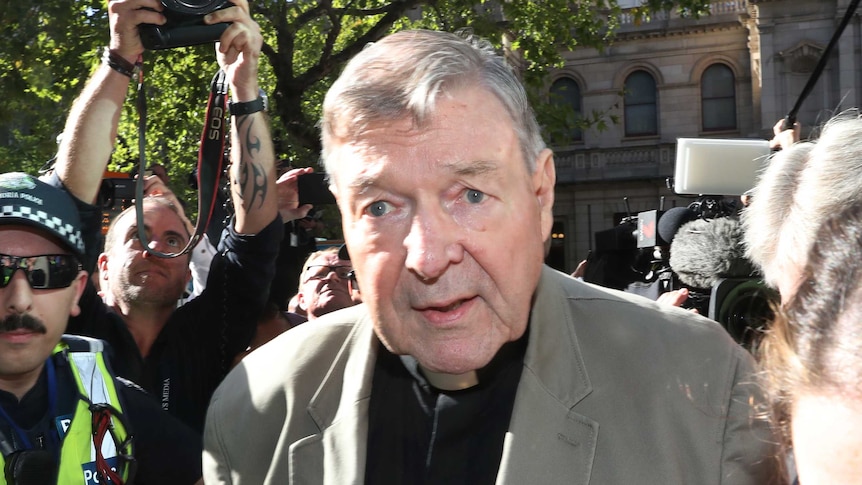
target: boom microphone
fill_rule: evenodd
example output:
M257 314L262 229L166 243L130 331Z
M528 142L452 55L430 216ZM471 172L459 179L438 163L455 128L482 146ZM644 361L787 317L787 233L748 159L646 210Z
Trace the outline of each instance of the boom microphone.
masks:
M687 207L675 207L666 211L660 218L657 225L657 230L660 237L669 244L673 241L674 237L682 225L697 218L697 214L692 210Z
M754 272L752 265L744 256L742 228L736 218L722 217L710 220L698 219L682 224L671 243L669 264L682 283L700 289L709 289L721 278L749 278Z

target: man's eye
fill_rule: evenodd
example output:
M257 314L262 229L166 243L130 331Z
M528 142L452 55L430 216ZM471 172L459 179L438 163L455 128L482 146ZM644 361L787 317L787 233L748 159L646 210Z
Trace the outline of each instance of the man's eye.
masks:
M464 197L466 201L472 204L477 204L481 202L485 199L485 194L480 191L472 189L468 189L465 193Z
M383 201L376 201L369 206L366 211L370 215L375 217L379 217L384 215L392 210L392 206L390 203Z
M169 246L174 247L181 247L183 243L181 239L178 237L168 237L166 241Z

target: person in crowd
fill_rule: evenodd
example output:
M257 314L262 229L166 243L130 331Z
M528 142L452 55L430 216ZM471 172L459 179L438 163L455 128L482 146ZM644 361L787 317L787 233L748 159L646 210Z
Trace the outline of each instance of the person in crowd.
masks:
M249 353L285 331L330 312L355 305L361 302L358 291L354 291L352 268L345 246L328 248L312 253L304 262L304 270L300 279L300 292L295 295L296 305L292 310L289 303L284 311L275 302L286 300L281 295L274 297L284 287L274 280L271 298L263 317L258 323L255 335L247 350L235 358L236 364ZM277 281L282 268L278 268L275 275ZM279 261L283 260L283 255L279 253Z
M348 257L343 259L341 248L334 246L312 253L305 261L300 279L299 290L297 294L297 304L306 316L308 321L312 321L328 313L354 305L351 280L353 268Z
M752 413L764 399L754 381L754 361L715 321L642 298L588 285L543 265L544 245L553 224L555 167L517 75L488 43L474 37L416 29L392 34L368 46L351 60L325 97L322 118L323 161L341 213L344 233L364 303L319 317L314 325L300 325L253 352L230 373L213 396L205 425L204 479L207 484L310 483L683 483L762 484L780 481L773 431Z
M796 143L777 152L772 156L767 167L751 192L751 200L741 215L747 256L762 272L766 283L778 290L783 303L788 301L797 286L806 258L821 222L854 200L862 200L862 143L857 143L862 133L862 122L857 113L846 112L830 119L823 127L818 139Z
M835 213L822 225L813 242L794 293L784 305L761 346L761 357L767 377L773 419L783 431L784 445L793 449L800 484L839 484L858 483L862 473L862 457L858 454L862 446L862 366L862 284L862 200L856 200L844 209Z
M166 169L163 165L159 164L152 164L149 168L153 176L156 176L160 180L167 186L170 186L170 179Z
M80 313L80 298L89 279L82 265L85 252L79 215L67 193L24 173L0 174L0 303L0 470L4 470L0 484L96 483L193 484L201 477L200 452L202 445L199 435L159 407L158 403L131 382L116 378L105 356L107 349L101 340L64 335L69 317Z
M149 247L145 248L140 238L136 213L132 209L117 216L106 236L104 252L97 257L105 295L104 302L88 287L81 298L81 315L70 320L70 331L107 340L115 350L114 366L118 374L136 382L158 399L162 407L201 433L210 396L238 354L246 350L265 307L282 228L277 209L273 147L257 81L259 56L262 42L259 26L251 19L246 0L235 0L229 8L217 10L203 17L206 23L230 22L215 49L220 67L225 71L231 94L231 184L234 214L214 256L204 292L178 309L177 304L190 278L188 254L173 258L155 257L149 250L176 254L190 238L187 222L170 196L147 196L143 201L143 225ZM91 219L100 178L109 159L134 62L144 51L137 28L141 24L164 24L163 4L156 0L114 0L108 3L112 39L102 65L95 71L71 109L54 173L55 181L73 195L85 221L84 237L89 241L99 238Z

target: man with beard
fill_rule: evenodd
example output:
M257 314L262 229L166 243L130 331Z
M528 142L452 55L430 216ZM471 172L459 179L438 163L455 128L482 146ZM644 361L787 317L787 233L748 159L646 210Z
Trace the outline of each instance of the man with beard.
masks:
M200 478L200 436L166 412L138 387L111 374L102 341L64 335L69 317L80 314L79 300L89 279L80 262L85 255L79 216L67 194L24 173L0 174L0 340L0 468L4 474L0 483L16 484L87 483L110 483L169 484L192 484Z
M230 22L216 49L219 65L224 70L231 93L231 194L235 213L220 242L203 294L177 309L177 304L190 278L188 254L172 258L155 257L149 250L177 254L190 238L189 227L174 197L155 177L148 179L148 195L143 202L143 229L148 247L143 245L134 208L118 215L107 233L104 252L98 255L99 213L94 208L102 174L110 157L135 61L144 51L137 28L141 24L164 24L163 4L157 0L116 0L108 3L112 39L100 67L96 70L71 109L53 178L74 196L84 219L88 253L88 265L98 261L105 302L89 286L81 299L82 315L69 322L71 331L105 339L115 348L115 368L119 375L135 381L159 400L163 408L200 432L210 396L228 370L235 356L246 349L255 331L255 325L265 306L282 231L276 192L273 148L257 80L258 64L262 40L258 24L251 19L246 0L234 0L231 6L204 16L207 23ZM294 186L297 173L287 175Z

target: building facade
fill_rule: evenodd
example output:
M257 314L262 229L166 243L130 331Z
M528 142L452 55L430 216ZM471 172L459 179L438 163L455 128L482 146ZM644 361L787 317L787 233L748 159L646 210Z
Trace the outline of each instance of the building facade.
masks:
M623 215L660 208L662 201L665 209L692 203L693 197L676 195L667 182L674 175L677 138L772 138L772 127L793 108L852 0L729 0L712 2L710 15L697 20L664 13L637 23L624 14L621 28L613 42L601 50L585 48L564 53L565 67L551 72L548 81L550 101L567 106L575 113L601 112L618 120L601 130L594 127L571 131L567 139L554 141L557 182L554 229L548 264L570 273L595 247L594 233L615 226ZM860 106L860 70L860 14L855 13L830 54L821 75L799 110L796 118L803 126L803 137L836 112Z

